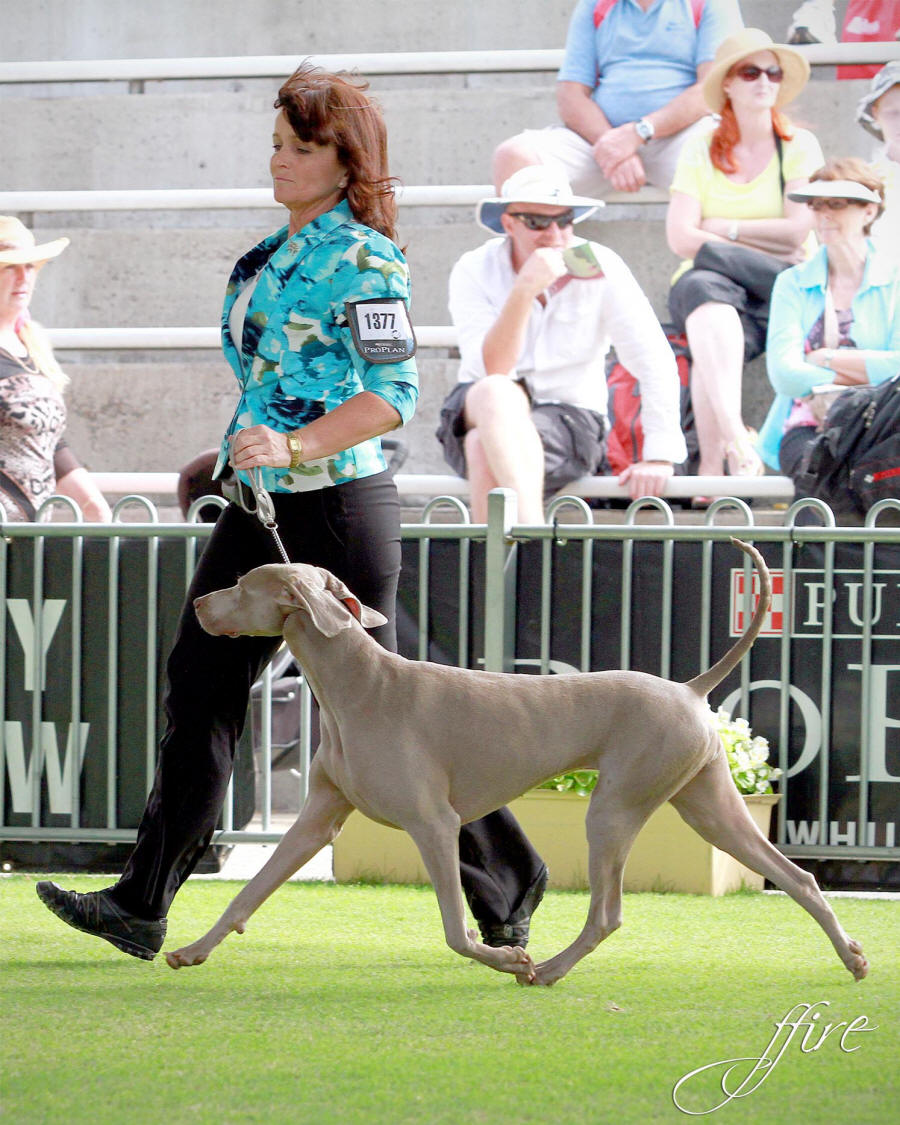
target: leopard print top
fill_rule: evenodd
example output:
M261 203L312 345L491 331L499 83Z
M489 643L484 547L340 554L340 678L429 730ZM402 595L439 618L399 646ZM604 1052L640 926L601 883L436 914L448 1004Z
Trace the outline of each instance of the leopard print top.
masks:
M68 452L63 436L66 420L66 409L61 392L50 378L40 373L30 374L5 353L0 352L0 499L8 520L29 521L34 519L35 511L55 490L58 457ZM67 469L75 466L68 462Z

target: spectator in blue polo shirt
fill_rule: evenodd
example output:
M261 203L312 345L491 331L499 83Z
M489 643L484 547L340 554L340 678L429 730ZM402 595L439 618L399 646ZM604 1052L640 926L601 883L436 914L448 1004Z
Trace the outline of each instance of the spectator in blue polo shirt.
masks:
M601 196L611 190L634 192L648 182L666 190L671 183L682 143L708 113L700 88L720 42L743 26L737 0L579 0L570 22L563 64L558 74L557 103L563 125L527 130L501 143L494 154L493 175L497 188L522 166L543 163L560 163L574 191Z

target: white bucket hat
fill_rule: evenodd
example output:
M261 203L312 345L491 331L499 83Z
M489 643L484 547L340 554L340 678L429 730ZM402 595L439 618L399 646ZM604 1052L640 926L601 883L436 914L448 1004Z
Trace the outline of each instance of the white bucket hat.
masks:
M0 265L14 265L42 263L58 256L69 244L69 238L60 238L41 245L37 245L33 234L20 220L11 216L0 216Z
M604 201L575 195L563 174L546 165L531 165L517 171L504 182L500 190L500 195L481 200L476 207L476 221L492 233L505 234L500 217L511 203L554 205L565 208L572 208L575 212L575 223L584 220L598 208L604 206Z
M788 197L792 200L800 202L807 202L814 199L823 198L831 198L844 199L865 203L870 202L881 205L882 200L879 194L865 185L854 180L820 180L809 183L806 187L788 193Z
M892 60L879 70L873 77L869 88L858 104L856 119L867 131L878 139L884 141L884 136L881 127L875 119L872 110L876 102L895 85L900 84L900 60Z

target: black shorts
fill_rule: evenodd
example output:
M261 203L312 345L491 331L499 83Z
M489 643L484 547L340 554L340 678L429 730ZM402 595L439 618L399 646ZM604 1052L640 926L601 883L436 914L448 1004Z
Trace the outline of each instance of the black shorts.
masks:
M605 442L606 420L602 415L589 409L562 403L535 403L531 401L531 416L544 448L544 496L549 497L580 476L609 472ZM446 398L442 407L436 436L443 446L445 460L460 477L467 477L464 447L465 427L463 415L466 394L473 383L457 383Z
M706 303L713 302L729 305L735 308L740 318L744 333L744 354L746 363L765 352L769 308L768 301L761 301L750 294L740 284L714 271L692 268L683 273L669 290L668 305L671 319L678 331L685 332L685 320L696 308Z

